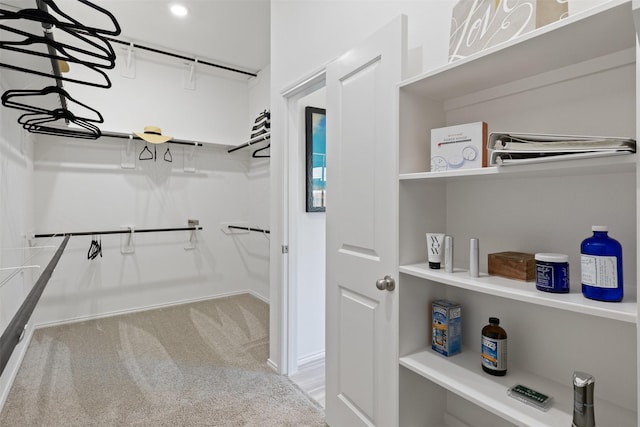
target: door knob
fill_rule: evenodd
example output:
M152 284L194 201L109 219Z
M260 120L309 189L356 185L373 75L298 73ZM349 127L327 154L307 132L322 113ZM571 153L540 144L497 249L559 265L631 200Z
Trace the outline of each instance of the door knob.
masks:
M391 276L387 275L385 277L376 281L376 286L379 290L383 290L392 291L395 289L395 281Z

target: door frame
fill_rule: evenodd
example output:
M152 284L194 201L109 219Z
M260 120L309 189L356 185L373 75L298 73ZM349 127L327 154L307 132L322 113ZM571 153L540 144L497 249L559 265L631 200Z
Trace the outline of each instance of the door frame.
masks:
M283 115L284 120L283 157L283 182L284 188L283 197L281 201L284 220L283 228L284 236L283 241L289 249L288 255L280 266L283 273L280 289L281 301L279 316L280 320L278 331L280 338L280 349L279 372L284 375L290 375L298 371L297 336L297 276L298 260L297 251L299 239L297 228L296 206L294 206L294 199L291 195L298 185L302 185L298 174L290 171L297 171L300 166L299 161L291 147L300 143L301 130L305 120L298 115L298 100L324 87L326 79L326 64L319 69L298 80L281 91L281 96L284 104Z

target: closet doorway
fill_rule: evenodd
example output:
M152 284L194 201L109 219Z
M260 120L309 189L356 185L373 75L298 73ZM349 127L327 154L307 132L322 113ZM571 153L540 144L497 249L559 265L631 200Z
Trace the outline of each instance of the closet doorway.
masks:
M289 188L288 207L289 251L288 278L288 325L286 341L287 345L287 374L304 390L324 406L325 315L325 258L326 254L325 235L325 212L306 212L306 144L305 107L325 108L326 98L324 72L299 87L295 94L290 95L287 103L288 131L288 180Z

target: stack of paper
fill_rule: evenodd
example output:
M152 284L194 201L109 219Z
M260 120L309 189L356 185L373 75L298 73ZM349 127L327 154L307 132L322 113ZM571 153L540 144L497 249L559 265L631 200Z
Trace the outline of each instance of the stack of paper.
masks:
M576 158L607 156L614 155L635 153L636 143L634 139L627 138L563 135L512 133L492 132L489 137L488 150L490 154L490 165L506 165L548 161L566 160Z

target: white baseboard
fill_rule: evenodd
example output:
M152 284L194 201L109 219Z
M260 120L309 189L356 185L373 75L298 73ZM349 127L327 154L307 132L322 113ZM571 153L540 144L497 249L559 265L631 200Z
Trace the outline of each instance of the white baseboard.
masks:
M268 304L270 304L270 299L263 296L252 290L247 290L246 292Z
M301 357L297 360L298 370L299 370L305 367L324 361L325 357L325 350L319 352Z
M240 291L230 292L202 297L164 303L145 306L130 309L118 310L92 315L86 315L58 321L45 322L34 325L34 329L36 329L75 323L84 321L112 317L120 315L147 311L150 310L175 306L197 302L222 298L244 294L249 294L267 303L270 303L252 290L242 290Z
M273 362L273 360L269 358L267 360L267 365L277 373L279 374L280 372L277 364Z

